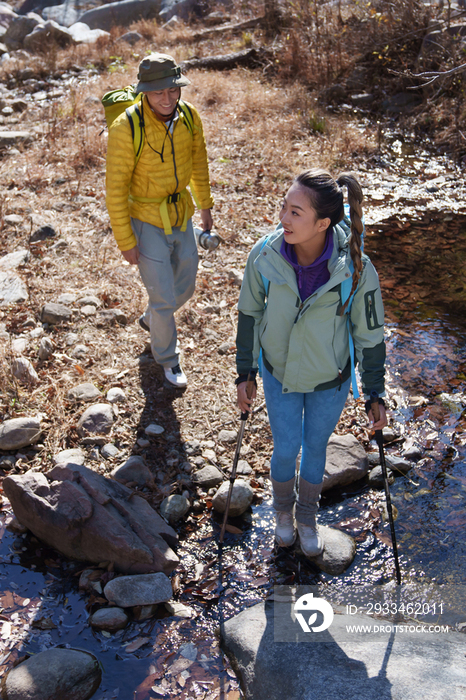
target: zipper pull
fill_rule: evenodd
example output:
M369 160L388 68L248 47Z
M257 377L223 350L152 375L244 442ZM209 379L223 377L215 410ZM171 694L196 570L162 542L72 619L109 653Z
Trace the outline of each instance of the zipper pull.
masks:
M301 302L300 306L299 306L297 315L295 319L294 323L296 323L299 317L299 316L304 304L304 302Z

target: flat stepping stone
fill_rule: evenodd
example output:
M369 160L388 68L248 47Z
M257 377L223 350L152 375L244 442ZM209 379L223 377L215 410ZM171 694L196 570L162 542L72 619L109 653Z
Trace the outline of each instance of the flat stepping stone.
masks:
M281 622L284 618L278 611L280 604L265 601L244 610L221 625L221 645L231 661L247 700L269 700L277 698L289 700L317 700L321 698L331 698L335 700L446 700L463 700L466 683L466 667L464 663L465 643L464 634L451 631L447 634L409 634L405 632L365 635L345 633L348 625L372 625L377 621L369 615L335 614L329 628L321 632L304 633L297 621L293 623L291 606L286 608L286 625Z

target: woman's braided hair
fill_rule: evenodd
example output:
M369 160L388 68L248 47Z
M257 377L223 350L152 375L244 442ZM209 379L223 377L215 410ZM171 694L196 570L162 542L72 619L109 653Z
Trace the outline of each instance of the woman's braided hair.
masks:
M327 172L323 170L310 170L300 174L294 181L306 188L312 206L316 213L317 219L330 218L330 226L334 226L344 218L344 198L342 188L346 185L348 192L348 201L350 209L351 233L349 242L350 252L354 267L351 292L340 312L343 316L351 296L357 288L362 270L361 236L363 232L362 209L363 193L360 185L352 173L342 173L336 180Z

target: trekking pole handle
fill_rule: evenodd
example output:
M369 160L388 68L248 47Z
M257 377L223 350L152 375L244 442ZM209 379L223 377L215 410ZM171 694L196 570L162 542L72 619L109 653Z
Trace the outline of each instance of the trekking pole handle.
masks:
M255 382L253 374L249 371L246 387L246 394L248 399L250 399L252 395L253 389L255 385ZM249 411L245 411L244 413L241 413L241 420L243 421L247 420L249 413Z
M379 421L380 417L379 401L379 397L378 393L374 390L373 390L370 395L371 409L374 417L374 421L375 423Z

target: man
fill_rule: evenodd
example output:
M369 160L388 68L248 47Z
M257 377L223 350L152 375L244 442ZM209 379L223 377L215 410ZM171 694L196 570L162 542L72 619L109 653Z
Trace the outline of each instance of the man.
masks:
M196 242L192 222L194 206L190 192L186 188L189 183L198 206L203 230L212 229L211 208L213 204L210 188L207 154L201 119L195 108L188 103L180 102L181 87L190 84L172 57L165 54L155 53L146 57L139 65L137 93L144 93L139 108L143 145L140 155L136 158L133 140L132 125L125 111L114 121L109 130L107 158L106 200L114 236L125 260L138 267L149 297L147 309L139 321L141 326L151 334L151 347L154 358L164 369L166 379L177 388L185 388L187 380L180 363L174 314L194 293L198 261Z

